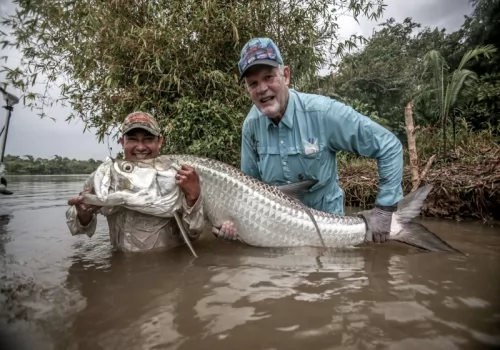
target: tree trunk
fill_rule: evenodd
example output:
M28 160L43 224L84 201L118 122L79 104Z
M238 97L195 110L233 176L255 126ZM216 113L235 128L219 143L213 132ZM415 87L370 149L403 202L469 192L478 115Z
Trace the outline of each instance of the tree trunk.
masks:
M455 113L454 113L452 118L453 136L454 152L456 152L456 122Z
M442 159L446 162L447 155L446 154L446 119L447 117L444 113L443 116L442 123L443 141L443 152Z
M417 187L420 182L418 159L415 138L415 131L419 128L415 128L413 119L412 110L413 105L410 101L405 108L405 129L407 134L409 155L410 163L410 170L413 188Z

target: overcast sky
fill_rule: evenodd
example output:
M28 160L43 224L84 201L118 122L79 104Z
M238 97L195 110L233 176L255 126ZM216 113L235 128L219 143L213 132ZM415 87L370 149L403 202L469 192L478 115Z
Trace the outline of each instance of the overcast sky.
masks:
M48 118L40 119L35 112L22 106L22 100L14 109L10 124L5 154L18 155L30 155L47 158L57 155L70 158L83 159L93 158L103 160L110 152L106 143L99 143L92 132L83 132L84 126L82 122L64 122L69 113L68 108L56 107L48 110L51 117L56 118L56 123ZM397 21L401 21L410 16L416 22L420 23L424 26L445 28L449 32L459 29L464 20L464 15L470 14L472 9L468 0L417 0L413 1L395 0L384 0L387 5L383 19L379 20L379 23L393 16ZM341 34L345 38L354 33L370 36L377 23L362 19L359 25L352 19L347 17L340 20ZM0 56L7 55L9 59L6 65L13 67L20 58L20 52L3 50ZM0 0L0 17L12 12L14 6L11 0ZM0 111L0 130L3 126L8 112L3 107ZM120 150L120 146L115 143L111 143L113 157ZM20 96L19 92L7 86L8 91ZM4 76L0 74L0 82L4 82ZM57 89L53 93L57 97ZM4 105L3 98L0 102ZM0 65L4 65L3 60Z

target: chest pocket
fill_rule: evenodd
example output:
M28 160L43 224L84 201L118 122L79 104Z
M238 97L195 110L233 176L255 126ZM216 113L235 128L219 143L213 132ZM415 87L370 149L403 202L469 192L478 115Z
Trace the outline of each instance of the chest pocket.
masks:
M318 179L321 167L323 151L319 148L312 153L306 152L303 148L298 150L295 160L298 164L297 166L299 167L305 176L305 178L311 179L312 178Z
M321 157L322 151L318 149L315 153L306 154L304 148L288 147L284 149L282 157L279 147L258 147L257 150L259 157L258 162L259 170L262 180L267 183L276 184L281 184L290 181L295 182L303 179L318 178L319 171L321 164Z
M307 140L302 139L302 146L300 150L300 152L303 158L308 159L313 159L320 160L322 148L317 138L310 138Z
M296 153L299 154L303 159L308 160L315 160L319 161L321 158L322 150L319 149L311 153L306 152L303 148Z

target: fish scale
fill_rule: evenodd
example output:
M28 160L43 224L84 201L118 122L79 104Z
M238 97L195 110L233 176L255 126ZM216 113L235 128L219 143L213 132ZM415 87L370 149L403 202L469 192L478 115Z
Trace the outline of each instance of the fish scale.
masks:
M246 243L254 246L273 247L322 246L313 222L302 207L294 200L285 194L277 187L266 184L250 177L230 165L212 159L187 155L168 155L168 157L178 164L186 164L195 168L202 181L202 192L205 202L209 204L204 207L208 219L214 226L221 226L224 221L232 221L235 225L240 239ZM356 245L363 242L366 234L366 226L362 218L341 216L316 210L310 209L317 223L326 246L331 247L344 247Z

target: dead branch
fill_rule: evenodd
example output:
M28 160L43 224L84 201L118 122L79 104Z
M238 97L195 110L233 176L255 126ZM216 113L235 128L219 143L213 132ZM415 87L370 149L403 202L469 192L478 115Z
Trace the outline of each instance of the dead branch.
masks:
M421 182L425 177L430 168L430 167L436 156L437 155L432 155L429 159L420 175L418 180L416 184L413 185L411 192L415 191L419 186Z
M420 182L419 169L418 160L418 156L416 147L415 134L416 128L414 127L414 123L412 113L413 104L409 102L405 108L405 128L407 135L408 143L408 147L410 162L410 168L412 179L413 188L417 189Z

